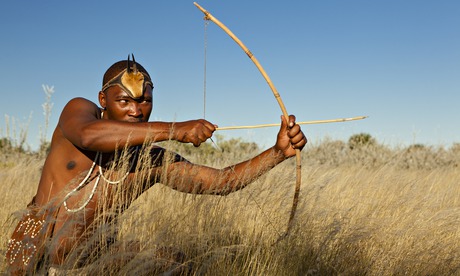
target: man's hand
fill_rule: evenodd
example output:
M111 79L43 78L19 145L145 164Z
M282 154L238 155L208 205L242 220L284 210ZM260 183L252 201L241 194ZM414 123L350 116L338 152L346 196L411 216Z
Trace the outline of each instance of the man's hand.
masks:
M289 122L287 122L285 117L281 115L281 125L280 130L277 136L277 140L274 148L282 152L286 158L291 157L295 155L295 150L297 149L302 150L306 144L307 140L301 129L299 125L295 123L295 119L296 119L294 115L289 115Z
M200 146L200 144L204 142L211 137L214 131L216 130L217 126L203 119L195 120L175 123L172 131L173 135L173 139L185 143L192 143L196 147Z

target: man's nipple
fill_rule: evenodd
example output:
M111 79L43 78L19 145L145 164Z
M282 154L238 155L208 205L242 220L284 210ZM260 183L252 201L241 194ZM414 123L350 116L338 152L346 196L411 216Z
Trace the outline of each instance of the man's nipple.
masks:
M75 168L76 164L76 162L74 161L70 161L66 164L68 165L66 166L68 170L71 170Z

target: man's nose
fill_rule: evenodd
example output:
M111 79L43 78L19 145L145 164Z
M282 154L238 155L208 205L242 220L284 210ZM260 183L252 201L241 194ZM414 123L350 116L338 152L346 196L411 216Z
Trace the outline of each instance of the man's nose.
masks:
M134 117L138 117L142 115L142 110L140 105L136 102L131 105L131 106L129 115Z

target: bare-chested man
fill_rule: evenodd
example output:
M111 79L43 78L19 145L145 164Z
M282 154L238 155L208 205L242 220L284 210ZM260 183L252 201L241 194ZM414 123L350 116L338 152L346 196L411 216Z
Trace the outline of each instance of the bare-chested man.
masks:
M34 268L37 264L42 263L45 254L50 265L58 266L64 262L71 249L81 241L82 233L88 230L94 219L95 213L102 201L111 201L110 184L120 182L127 190L134 189L134 179L139 167L148 168L148 176L142 185L143 192L157 182L161 182L176 190L187 193L207 193L224 195L242 188L283 161L295 155L295 149L301 149L306 145L307 141L299 126L295 122L295 117L291 115L288 122L282 117L280 130L277 136L275 145L249 160L221 169L217 169L191 163L177 154L170 156L168 166L164 164L165 149L155 146L149 150L153 161L149 164L138 164L141 146L147 141L150 143L168 140L174 140L199 146L213 135L217 126L203 119L180 122L148 122L152 109L152 96L153 84L148 73L134 58L114 63L105 73L103 79L103 86L98 96L100 106L84 98L74 98L64 107L52 138L50 151L45 161L37 192L28 208L29 212L18 224L8 246L7 259L12 272L23 272ZM125 148L130 149L130 164L125 173L105 175L117 152ZM54 241L45 246L44 239Z

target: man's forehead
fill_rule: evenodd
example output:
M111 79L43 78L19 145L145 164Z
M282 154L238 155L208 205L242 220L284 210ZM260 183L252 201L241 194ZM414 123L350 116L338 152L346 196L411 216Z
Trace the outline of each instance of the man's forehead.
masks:
M112 86L111 86L105 90L107 94L109 94L114 97L117 98L129 98L134 99L131 95L120 86L116 85ZM141 98L146 97L152 96L153 92L153 90L151 86L149 85L147 85L142 94Z

